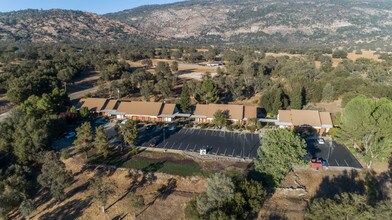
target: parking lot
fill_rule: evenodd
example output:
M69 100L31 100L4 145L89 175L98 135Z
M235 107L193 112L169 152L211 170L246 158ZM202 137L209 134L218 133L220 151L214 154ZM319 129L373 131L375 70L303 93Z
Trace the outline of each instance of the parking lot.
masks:
M240 158L253 159L257 158L257 150L261 143L261 139L259 134L244 133L215 130L194 129L182 128L177 128L171 131L167 128L155 127L154 129L146 131L141 128L137 145L142 146L149 147L153 146L158 148L167 149L180 150L199 153L201 149L206 149L208 155L212 155L232 157Z
M308 140L307 142L308 146L308 150L309 154L307 159L311 159L311 157L315 157L324 159L328 166L339 167L351 167L360 169L364 168L362 166L349 150L345 146L338 144L334 141L328 141L330 140L325 141L325 144L320 144L315 140Z

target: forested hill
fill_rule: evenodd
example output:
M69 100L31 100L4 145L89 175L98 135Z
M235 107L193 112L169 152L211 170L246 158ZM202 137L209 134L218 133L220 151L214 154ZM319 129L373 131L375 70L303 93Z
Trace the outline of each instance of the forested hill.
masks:
M80 41L100 41L123 40L128 40L138 34L138 31L132 26L94 14L85 12L68 10L24 10L20 11L5 13L0 13L0 41L10 40L38 42Z
M107 14L106 17L119 20L132 25L144 32L167 37L196 39L211 42L217 41L234 43L238 42L245 43L251 42L256 43L288 43L292 44L325 43L357 43L378 41L387 43L392 32L392 1L387 0L268 0L194 0L159 6L146 6L111 14Z
M0 41L9 40L19 40L37 42L79 41L100 41L129 40L137 36L148 36L153 39L174 39L175 41L212 43L256 43L267 44L314 45L333 44L337 45L352 44L362 45L371 44L380 47L390 46L390 37L392 33L392 1L387 0L255 0L192 0L171 4L139 7L134 9L103 15L98 15L86 12L63 10L27 10L5 13L0 13Z

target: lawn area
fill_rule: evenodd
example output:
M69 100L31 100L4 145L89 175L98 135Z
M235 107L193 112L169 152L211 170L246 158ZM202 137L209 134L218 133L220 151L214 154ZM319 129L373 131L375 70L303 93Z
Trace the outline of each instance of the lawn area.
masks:
M189 159L183 158L179 155L170 153L163 153L147 151L143 151L136 155L134 155L130 152L126 152L112 151L106 159L99 155L95 154L89 158L89 164L102 164L109 165L126 168L135 169L141 170L145 172L161 172L171 174L173 175L188 176L202 175L201 169L198 163L194 161Z
M161 172L175 175L186 176L190 176L201 175L201 171L199 166L196 162L190 161L169 161L164 159L160 160L148 158L139 157L135 157L127 161L120 165L120 167L128 168L137 169L147 172Z

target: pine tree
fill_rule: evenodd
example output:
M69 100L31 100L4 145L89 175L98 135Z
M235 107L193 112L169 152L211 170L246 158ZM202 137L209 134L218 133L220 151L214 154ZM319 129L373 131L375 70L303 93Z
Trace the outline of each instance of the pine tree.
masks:
M190 113L191 111L191 102L189 89L187 83L184 83L183 88L182 86L182 91L180 101L180 106L183 113Z
M200 94L203 101L207 104L211 103L215 103L219 101L219 96L218 89L216 85L212 79L208 79L204 80L201 86L201 94Z
M110 146L107 135L102 125L96 128L96 136L94 142L94 146L98 151L98 153L103 154L103 155L106 159L109 152L109 148Z
M74 142L74 144L77 148L79 151L87 153L86 154L86 158L88 158L88 151L90 148L93 141L93 136L91 124L88 122L84 122L80 127L76 129L77 134L77 138Z
M136 123L134 121L130 120L128 120L121 128L121 132L123 136L125 143L132 147L135 146L135 140L137 139L138 135L138 131L136 127Z
M322 96L323 101L329 102L333 101L335 96L335 92L334 87L330 84L332 83L327 83L323 89Z
M291 109L302 109L302 90L301 86L294 86L290 96L290 105Z
M274 100L272 107L272 112L273 114L277 114L278 112L282 107L282 91L281 89L277 89L276 92Z

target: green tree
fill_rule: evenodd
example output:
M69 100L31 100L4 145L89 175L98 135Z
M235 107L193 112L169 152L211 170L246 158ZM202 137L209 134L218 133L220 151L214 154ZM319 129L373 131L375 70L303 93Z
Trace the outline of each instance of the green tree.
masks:
M347 58L348 53L344 50L335 50L334 52L333 50L332 57L335 58L343 58L341 59Z
M20 163L27 163L36 160L38 153L42 151L48 147L49 143L50 135L49 124L48 120L44 119L35 119L34 117L30 117L26 115L27 116L20 116L18 121L14 128L13 138L13 142L12 144L14 153Z
M146 80L141 83L140 94L141 92L141 94L144 98L144 100L148 101L150 100L150 96L152 93L154 88L152 84Z
M278 115L278 111L282 109L282 104L283 106L282 99L282 90L280 89L278 89L276 93L274 98L274 102L272 104L272 113L276 115L277 113Z
M96 128L96 134L93 145L98 151L98 153L103 154L103 155L106 159L110 151L109 150L110 146L109 142L108 137L103 126L100 126Z
M266 132L263 138L263 146L258 149L258 158L260 159L255 160L255 166L256 170L264 174L270 175L273 180L275 185L277 185L293 167L294 165L303 163L302 159L306 153L306 145L305 141L291 131L284 129L277 129L275 130L270 130Z
M335 90L331 83L327 83L323 89L322 96L323 101L330 102L332 102L335 98Z
M357 194L353 194L343 193L335 199L316 199L312 201L309 207L308 212L306 216L307 219L367 219L374 219L373 208L367 204L366 197Z
M59 201L63 200L65 197L64 191L72 182L73 178L70 172L66 170L65 164L62 162L54 152L48 152L44 154L43 163L40 174L37 179L40 185L44 187L49 189L54 198Z
M101 210L104 214L105 212L105 206L107 205L108 197L113 194L115 193L115 189L116 185L114 182L105 182L102 177L100 177L94 179L91 186L92 190L92 196L100 202L102 206L101 205Z
M216 207L222 207L226 203L232 201L234 198L234 193L235 187L233 182L230 178L225 175L221 173L216 173L207 179L206 193L201 195L197 197L196 203L198 212L202 215L206 214L212 209Z
M391 139L392 131L392 125L391 121L392 115L392 101L388 99L377 99L367 98L364 96L358 96L350 101L346 106L341 116L341 127L338 133L338 137L343 141L357 149L361 152L369 169L375 160L386 160L392 151L392 143Z
M87 159L88 157L88 152L92 145L93 139L93 134L91 124L88 122L86 122L76 129L76 134L77 138L74 142L73 144L75 145L79 152L85 152L86 156Z
M141 64L146 66L147 69L150 69L153 65L153 63L151 59L144 59L146 60L142 60Z
M20 203L19 210L22 216L28 219L28 217L30 214L35 208L33 200L29 199L25 199L21 204Z
M203 102L207 104L213 103L217 103L219 100L219 93L218 89L216 85L212 79L207 79L205 80L204 80L201 86L200 97Z
M157 64L156 69L155 68L156 73L168 74L172 72L171 71L169 64L166 62L159 61Z
M132 120L128 120L121 128L121 132L123 136L125 143L132 147L136 146L135 145L135 142L138 136L138 130L136 127L136 122Z
M183 113L190 113L191 111L191 105L190 92L187 83L184 83L182 89L180 100L180 106Z
M226 111L218 110L214 113L213 117L214 116L213 122L215 125L216 126L220 128L226 125L228 118L228 112Z
M170 69L174 72L177 72L178 70L178 62L177 61L173 61L170 67L172 68Z
M86 107L82 107L81 109L80 107L79 113L82 118L87 118L88 117L90 113L88 108Z
M294 86L292 92L290 94L290 105L291 109L302 109L303 102L302 93L302 87L300 86Z

